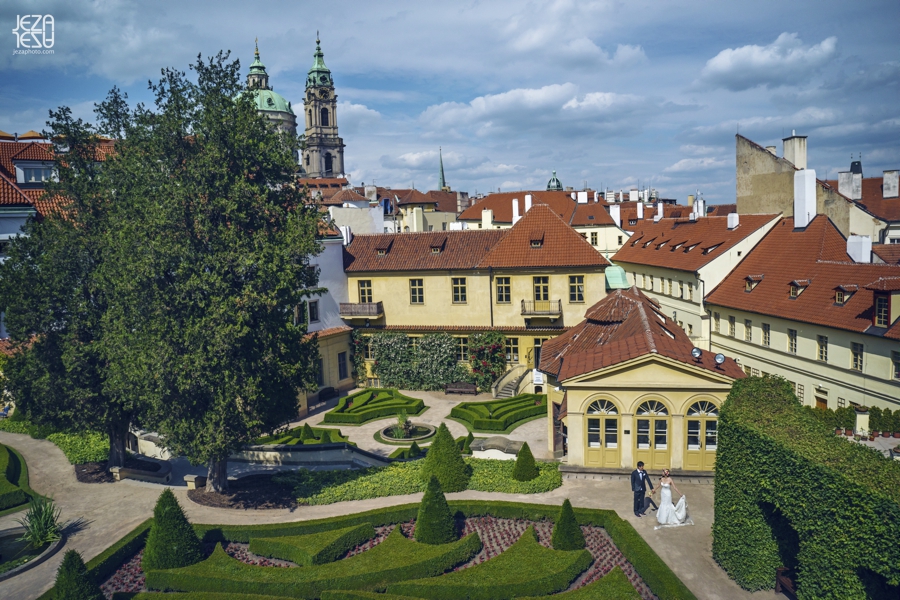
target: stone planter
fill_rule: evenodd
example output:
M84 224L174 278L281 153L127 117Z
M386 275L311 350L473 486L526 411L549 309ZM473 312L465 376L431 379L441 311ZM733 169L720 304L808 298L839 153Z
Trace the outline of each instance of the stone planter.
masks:
M893 432L893 437L896 438L900 439L900 432Z
M887 438L892 437L893 433L894 432L883 431L882 433L882 437Z
M848 437L852 437L854 433L852 428L845 428L844 430L844 434Z
M60 539L52 543L41 553L28 562L17 567L0 575L0 581L4 581L39 565L45 561L58 551L62 547L65 542L65 534L61 533ZM0 537L19 537L25 532L25 528L21 527L14 528L0 531Z

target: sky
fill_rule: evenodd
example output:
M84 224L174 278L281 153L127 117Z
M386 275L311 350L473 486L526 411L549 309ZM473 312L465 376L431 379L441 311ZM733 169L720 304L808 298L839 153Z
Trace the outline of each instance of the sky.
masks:
M66 104L80 117L93 121L93 108L113 85L124 89L132 102L153 102L146 85L166 66L185 70L198 57L229 49L247 72L256 38L274 90L300 106L318 32L338 97L337 124L346 145L345 164L351 183L436 190L440 147L449 186L471 194L544 188L554 169L565 187L615 190L649 186L682 203L698 189L709 204L735 202L735 133L782 151L781 139L794 132L808 136L809 168L832 180L861 153L865 176L880 176L883 170L900 168L900 5L899 1L759 0L754 2L684 1L428 1L236 2L0 1L0 130L12 133L44 129L49 110ZM53 15L53 54L17 54L16 28L20 16Z

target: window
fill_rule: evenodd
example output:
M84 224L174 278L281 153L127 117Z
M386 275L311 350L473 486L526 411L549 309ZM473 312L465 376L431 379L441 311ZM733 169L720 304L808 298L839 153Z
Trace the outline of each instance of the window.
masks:
M467 302L466 285L466 278L452 278L452 299L453 303L463 304Z
M597 232L591 232L590 237L590 241L591 245L596 246L598 245L598 236Z
M309 323L315 323L319 321L319 313L318 300L309 301L308 305L309 309Z
M792 329L788 329L788 352L793 354L797 354L797 331Z
M688 336L692 336L693 334L693 328L692 324L688 323L687 326L687 332Z
M651 274L649 277L649 288L648 288L650 291L654 291L655 287L654 278Z
M48 181L52 178L52 168L40 167L38 168L23 168L24 179L23 183L42 183Z
M327 108L322 108L321 111L321 125L324 126L329 126L329 114Z
M752 342L752 321L747 318L744 322L744 340L748 342Z
M496 287L497 303L511 303L511 288L510 277L497 277L496 282Z
M507 362L518 362L519 358L519 349L518 338L506 338L506 358Z
M791 285L790 288L790 297L792 298L796 298L799 294L799 287L795 285Z
M828 340L827 336L817 335L817 360L827 362L828 358Z
M749 292L752 291L753 287L753 282L749 279L745 281L745 292Z
M770 346L771 339L770 335L771 333L770 329L770 325L766 323L762 323L762 344L767 347Z
M693 287L690 283L687 285L688 293L688 299L689 301L693 301Z
M838 397L837 402L838 408L842 408L846 406L846 399L844 398Z
M374 359L374 355L372 349L372 336L363 336L363 358L369 360Z
M339 380L343 380L349 377L347 361L347 352L339 352L338 355L338 362Z
M755 368L752 368L751 371L751 375L756 377L760 376L760 372L759 369Z
M641 274L640 277L640 287L646 289L647 283L646 284L647 279L646 279L645 275Z
M900 352L896 351L892 351L892 355L893 379L900 380Z
M549 277L544 276L533 277L534 301L545 301L549 300Z
M729 319L729 330L728 335L731 337L735 337L736 331L736 318L733 316L729 316L728 321Z
M880 327L889 327L889 302L887 297L879 296L875 300L875 326Z
M796 395L798 399L802 402L804 398L804 385L800 383L796 384Z
M618 237L617 235L617 242L619 246L622 246L623 244L623 236L619 235Z
M679 298L684 298L684 283L680 281L679 282Z
M306 323L307 313L307 307L306 302L302 302L294 307L293 324L296 326L303 323Z
M751 376L752 374L752 368L746 365L742 367L744 372L747 376Z
M721 332L720 331L720 315L718 312L714 312L713 315L713 331L717 333Z
M317 386L321 387L324 386L324 367L322 358L318 358L317 365L316 380Z
M457 361L463 362L469 360L468 347L468 337L457 337Z
M418 349L419 341L419 336L408 336L408 348L412 353L414 357Z
M424 304L424 288L423 279L409 279L410 293L410 304Z
M584 276L579 275L577 276L569 276L569 299L570 303L580 303L584 302Z
M668 279L668 288L667 292L670 297L673 293L673 281L670 279Z
M851 343L851 352L852 356L851 365L852 370L863 371L864 345L857 343Z
M835 294L835 303L838 304L843 304L845 301L845 296L844 291L840 290L837 290Z
M358 282L359 300L360 303L372 303L373 301L371 280L361 280Z

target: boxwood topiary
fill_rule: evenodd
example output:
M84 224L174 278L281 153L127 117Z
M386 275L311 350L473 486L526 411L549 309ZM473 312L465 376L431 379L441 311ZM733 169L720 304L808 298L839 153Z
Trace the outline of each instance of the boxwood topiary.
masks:
M513 474L513 478L518 481L529 481L534 479L539 475L539 471L536 465L533 455L527 442L525 442L517 455Z
M431 477L428 484L419 508L414 535L415 540L422 543L435 545L455 541L458 537L454 514L450 509L439 483L435 477Z
M471 475L470 469L465 463L454 439L445 424L441 423L434 440L422 462L421 476L424 481L428 481L432 477L437 478L443 492L457 492L465 490Z
M59 600L106 600L100 588L89 574L80 554L74 550L68 550L65 555L57 573L55 584L55 597Z
M576 520L572 506L569 500L565 499L561 508L559 516L556 521L552 532L551 541L553 548L557 550L577 550L585 548L585 539L582 531Z
M301 431L300 439L302 443L312 439L317 439L312 429L308 423L305 423Z
M160 495L154 510L154 520L150 530L142 559L142 568L145 572L152 569L171 569L195 564L203 559L203 555L200 541L171 490L167 487Z

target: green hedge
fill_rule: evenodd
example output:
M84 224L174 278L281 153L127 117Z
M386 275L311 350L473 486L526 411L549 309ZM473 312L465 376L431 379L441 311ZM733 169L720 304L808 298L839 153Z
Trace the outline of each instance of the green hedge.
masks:
M17 485L20 474L20 469L18 457L11 453L7 446L0 444L0 511L24 504L29 501L29 497L26 492Z
M404 537L398 527L381 543L370 550L337 562L301 568L276 568L248 565L230 557L218 545L211 557L201 563L178 569L151 571L146 572L146 584L149 589L243 593L258 593L297 598L318 598L325 589L379 589L392 582L410 578L438 575L468 560L481 550L482 544L476 533L456 542L437 546L418 544Z
M495 400L484 402L464 402L454 407L450 412L450 416L466 423L475 432L499 432L506 431L519 422L547 413L547 394L522 394L511 398Z
M332 443L349 443L355 446L356 444L349 441L348 437L343 435L339 429L335 429L310 427L315 439L301 439L301 434L304 426L299 426L287 431L268 436L264 436L259 438L254 441L255 444L264 445L274 444L293 445L308 445Z
M249 550L257 555L291 561L299 565L308 566L332 562L340 558L349 550L376 536L374 529L370 522L346 528L298 536L288 536L276 538L263 537L250 539Z
M340 591L324 591L320 600L422 600L406 596L400 596L393 594L386 594L363 591L342 590Z
M798 598L828 598L897 597L900 572L900 465L870 448L836 437L831 428L802 407L785 380L769 376L737 380L721 410L715 479L715 516L713 531L713 558L746 590L773 588L776 567L796 567Z
M0 431L15 433L27 434L36 439L46 439L59 447L71 464L81 464L108 460L109 448L109 441L106 435L94 432L81 432L71 433L58 431L52 428L33 424L29 421L7 418L0 421Z
M566 589L592 562L592 556L587 550L563 551L548 549L538 543L533 527L529 527L517 542L504 552L488 561L465 569L429 579L418 579L391 584L386 590L391 593L435 600L457 600L463 598L470 600L505 600L524 595L547 595Z
M120 593L113 594L113 600L287 600L287 597L255 594L239 594L207 592L194 592L172 593L165 594L148 592L133 594Z
M370 388L345 397L340 399L336 407L324 415L322 423L358 425L374 420L397 415L404 411L410 416L420 415L426 408L423 400L409 397L401 394L396 389Z
M639 600L641 597L620 567L616 566L602 578L592 583L577 589L552 596L553 600ZM546 596L517 598L517 600L544 600Z

